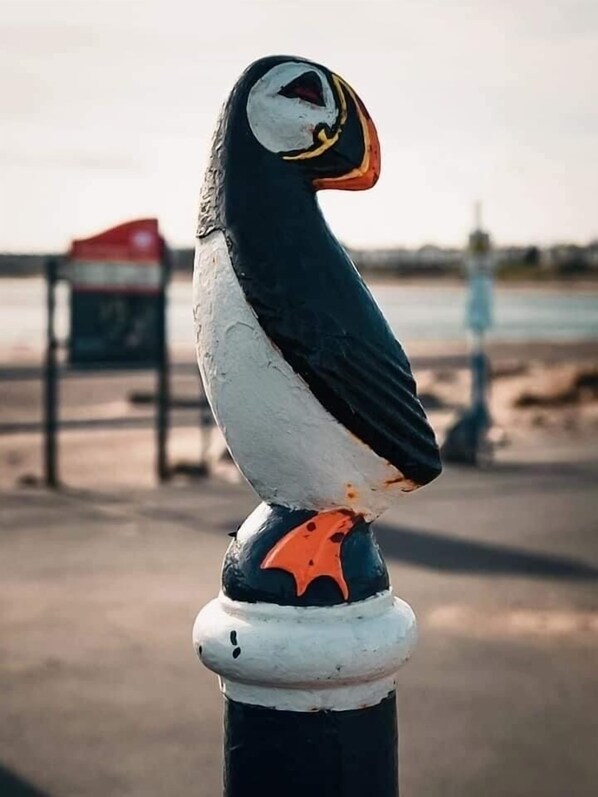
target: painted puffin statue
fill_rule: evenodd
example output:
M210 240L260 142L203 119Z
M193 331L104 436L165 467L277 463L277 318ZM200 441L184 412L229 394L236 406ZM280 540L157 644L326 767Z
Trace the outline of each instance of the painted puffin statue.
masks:
M296 603L315 582L329 581L337 593L329 602L351 600L342 553L355 530L364 530L400 496L432 481L442 470L436 440L417 396L409 361L348 255L331 232L319 208L315 192L325 189L363 190L374 186L380 173L380 150L376 129L362 101L346 81L323 66L292 56L271 56L253 63L240 77L220 115L201 196L194 274L194 314L198 361L207 397L236 464L264 502L240 528L235 545L245 546L256 534L264 540L252 553L258 571L278 571L292 584Z

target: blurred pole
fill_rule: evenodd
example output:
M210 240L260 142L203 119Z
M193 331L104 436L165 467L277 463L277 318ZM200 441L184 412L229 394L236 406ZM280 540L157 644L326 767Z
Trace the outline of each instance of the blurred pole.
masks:
M199 390L199 424L200 446L198 470L198 475L209 475L208 470L208 455L210 440L210 433L212 422L210 409L207 400L200 373L198 370Z
M480 422L488 426L491 422L488 397L490 377L490 364L485 349L483 332L471 334L470 345L471 391L471 404L473 412L480 418Z
M55 331L55 323L56 285L58 278L58 259L50 258L45 262L46 278L46 293L47 327L44 375L44 480L47 487L58 488L57 438L58 428L57 408L58 404L58 372L57 355L58 343Z
M470 235L466 263L468 278L468 290L466 310L466 325L469 335L469 345L471 384L470 405L448 431L442 449L444 461L475 465L484 464L492 458L492 447L487 434L491 425L491 416L489 407L490 365L485 349L485 334L493 323L493 276L494 264L490 236L482 228L480 203L476 203L474 229Z
M157 450L156 469L159 482L165 482L170 476L168 464L168 442L170 398L170 367L167 330L167 288L170 269L170 256L165 242L163 242L161 262L161 279L160 292L158 298L158 329L157 352L157 393L156 436Z

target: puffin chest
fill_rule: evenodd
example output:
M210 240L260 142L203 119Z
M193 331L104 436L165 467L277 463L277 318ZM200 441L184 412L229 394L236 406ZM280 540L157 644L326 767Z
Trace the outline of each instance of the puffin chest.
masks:
M340 506L358 510L369 516L379 515L390 504L400 486L400 473L352 434L325 409L267 336L247 301L235 274L224 235L219 231L198 240L195 260L194 281L194 307L197 355L204 386L213 412L223 432L232 455L244 475L264 500L285 505L321 509Z

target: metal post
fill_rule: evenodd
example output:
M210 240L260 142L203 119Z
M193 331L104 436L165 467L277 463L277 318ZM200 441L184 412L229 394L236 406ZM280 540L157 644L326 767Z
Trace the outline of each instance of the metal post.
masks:
M205 394L200 374L198 372L199 402L199 459L197 471L198 476L205 476L209 475L209 464L208 460L211 437L211 429L213 422L210 409Z
M58 343L55 331L55 290L58 277L58 260L50 257L46 262L46 288L47 328L44 375L44 478L46 486L53 488L58 487L57 439L58 429L58 372L57 355Z
M168 443L170 396L170 368L167 332L167 289L169 269L169 254L165 243L163 241L161 264L161 279L160 292L158 298L158 333L157 356L157 397L156 420L156 471L159 482L165 482L170 476L168 464Z
M469 334L469 351L471 382L471 394L470 405L447 432L442 448L443 460L464 464L480 465L492 460L492 447L488 435L491 423L488 395L490 379L490 367L484 344L484 334L492 326L492 277L494 265L490 237L481 227L481 204L475 203L475 227L470 236L466 263L468 275L466 318L466 324Z
M381 169L377 131L362 101L345 81L322 65L282 56L262 59L243 72L221 115L202 192L193 288L197 353L205 392L236 463L263 501L233 536L223 564L221 593L198 614L193 631L194 646L202 663L219 675L225 705L224 797L398 797L396 674L416 644L416 620L409 605L393 595L386 567L370 526L397 498L436 478L441 468L437 443L416 395L408 359L350 260L323 220L315 194L320 188L370 189Z
M490 375L490 369L488 357L485 350L483 332L474 332L471 337L470 359L471 377L471 406L474 413L479 419L480 424L487 428L490 424L490 413L488 403L488 394Z

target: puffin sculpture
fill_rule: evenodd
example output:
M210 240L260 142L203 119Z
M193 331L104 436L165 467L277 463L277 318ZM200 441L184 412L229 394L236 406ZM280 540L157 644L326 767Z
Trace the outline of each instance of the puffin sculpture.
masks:
M194 314L198 362L207 398L237 466L264 502L240 528L225 562L223 586L230 596L243 598L252 579L251 598L299 604L344 602L364 597L355 557L364 550L374 571L376 552L351 538L369 534L369 525L399 497L431 481L442 471L437 443L417 395L408 359L356 269L321 214L315 192L325 189L362 190L374 186L380 173L380 150L376 129L361 99L345 80L323 66L298 57L274 56L255 61L240 77L220 115L201 196L194 274Z

